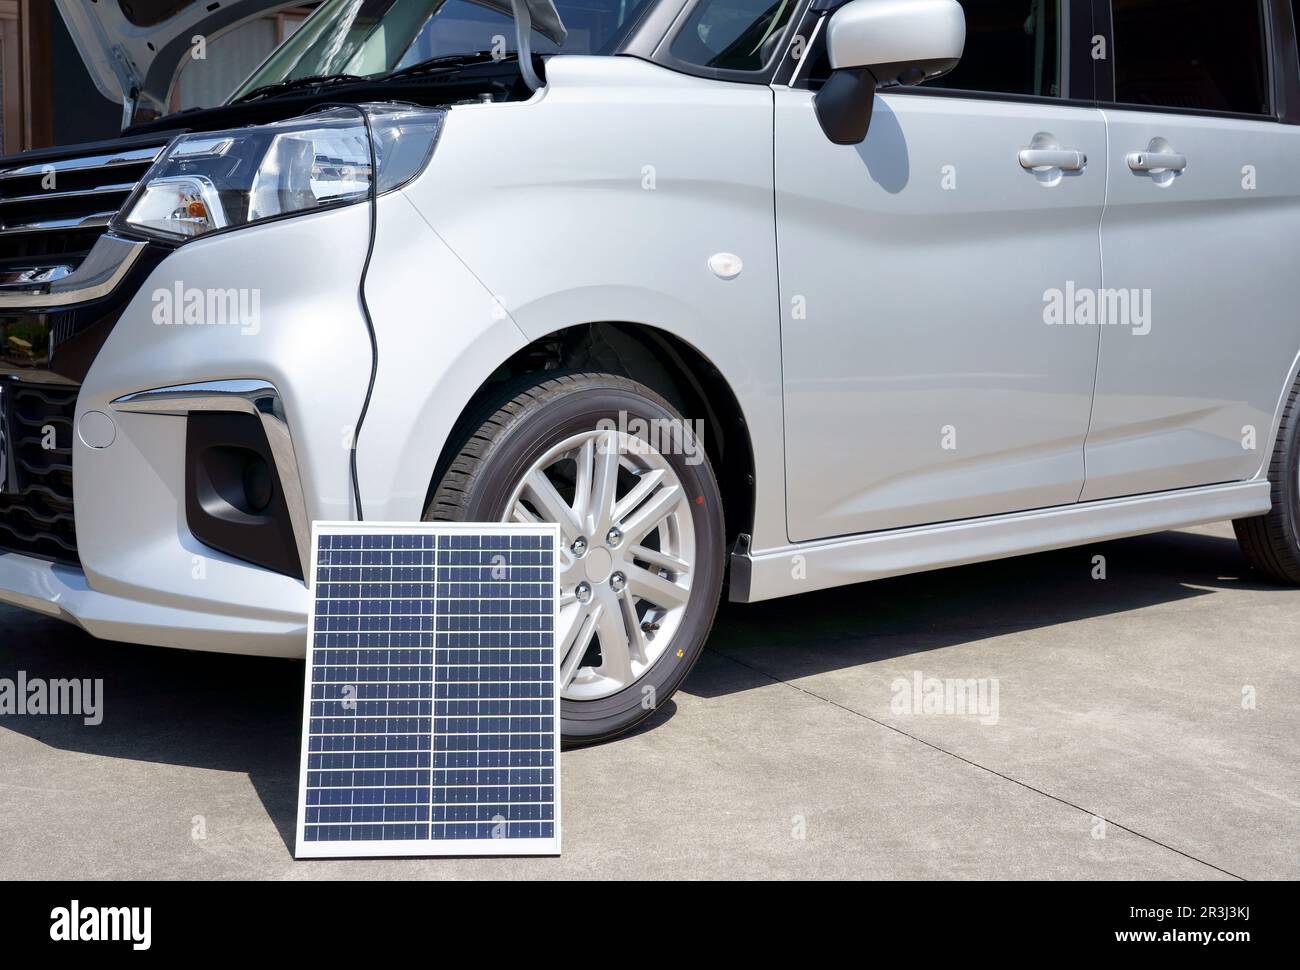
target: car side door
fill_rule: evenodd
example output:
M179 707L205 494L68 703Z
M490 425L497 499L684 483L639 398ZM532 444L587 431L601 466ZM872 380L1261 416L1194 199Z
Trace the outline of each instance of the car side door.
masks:
M1296 54L1291 5L1267 0L1099 0L1107 26L1113 89L1103 93L1110 145L1108 198L1101 234L1106 292L1094 408L1086 449L1088 475L1083 498L1091 500L1252 479L1271 453L1273 422L1300 347L1300 173L1300 127L1280 117L1277 77L1296 78L1296 64L1270 63L1270 49Z
M819 126L814 100L826 77L825 22L807 21L800 31L812 38L796 67L775 81L775 177L790 538L799 541L1076 503L1084 481L1083 447L1092 400L1098 333L1094 327L1052 325L1068 296L1101 284L1100 224L1105 198L1106 137L1103 116L1091 101L1091 5L1085 0L967 0L965 53L953 73L918 88L879 91L866 139L855 145L833 144Z

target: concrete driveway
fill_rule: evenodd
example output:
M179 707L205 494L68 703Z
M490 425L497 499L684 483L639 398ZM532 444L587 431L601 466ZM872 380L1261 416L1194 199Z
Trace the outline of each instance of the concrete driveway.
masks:
M97 641L55 621L0 607L0 677L103 677L104 724L90 728L74 717L0 716L0 878L330 878L727 877L1296 879L1300 873L1300 591L1268 586L1250 575L1226 524L724 609L703 658L683 691L634 737L563 755L563 856L558 859L432 860L296 862L292 861L302 664L151 649ZM1095 556L1105 556L1106 579L1093 579Z

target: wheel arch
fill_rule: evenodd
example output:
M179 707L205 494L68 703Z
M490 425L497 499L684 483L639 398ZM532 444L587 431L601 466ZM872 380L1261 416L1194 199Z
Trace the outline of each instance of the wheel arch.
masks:
M431 501L437 485L466 440L495 407L509 386L529 375L567 368L614 373L640 382L662 394L687 417L704 420L704 448L717 474L722 500L728 547L739 534L753 532L755 493L755 456L749 426L736 393L719 367L689 342L659 327L620 321L597 321L560 328L529 342L507 358L482 382L458 415L437 459L425 503Z

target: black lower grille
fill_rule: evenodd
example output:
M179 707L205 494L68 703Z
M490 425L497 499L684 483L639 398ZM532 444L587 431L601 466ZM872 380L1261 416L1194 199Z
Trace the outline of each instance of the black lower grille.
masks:
M14 551L56 561L78 564L73 508L72 451L73 424L79 388L65 385L39 384L0 380L0 550Z

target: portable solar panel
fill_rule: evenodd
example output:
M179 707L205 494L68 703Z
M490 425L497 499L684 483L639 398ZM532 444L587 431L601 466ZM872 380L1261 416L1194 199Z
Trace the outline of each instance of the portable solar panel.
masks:
M554 637L558 600L558 527L545 525L317 523L313 529L312 610L309 631L296 853L298 857L558 854L560 850L559 697Z

